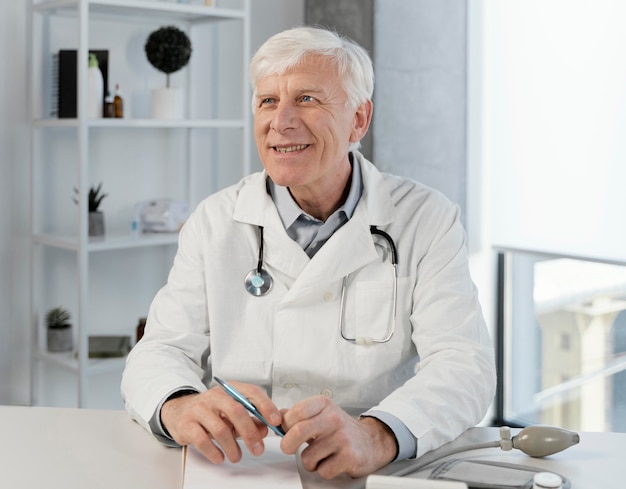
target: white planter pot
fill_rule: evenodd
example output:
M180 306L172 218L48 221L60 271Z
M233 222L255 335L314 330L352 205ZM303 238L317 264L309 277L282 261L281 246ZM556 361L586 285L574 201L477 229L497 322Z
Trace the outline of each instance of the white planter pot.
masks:
M175 88L163 88L161 89L156 89L152 90L151 105L152 118L156 119L184 119L183 93L181 89Z

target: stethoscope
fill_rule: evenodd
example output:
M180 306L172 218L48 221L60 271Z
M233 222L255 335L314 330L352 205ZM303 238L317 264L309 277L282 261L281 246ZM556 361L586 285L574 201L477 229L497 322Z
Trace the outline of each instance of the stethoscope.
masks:
M379 229L375 226L370 226L370 231L372 235L377 235L383 238L389 246L391 259L393 283L392 296L393 308L392 306L390 325L385 335L379 338L369 337L349 337L344 334L344 311L346 290L348 275L344 276L342 283L339 318L339 329L341 337L347 341L361 345L366 345L378 343L385 343L390 340L395 332L396 324L397 292L397 250L394 241L388 233ZM263 234L264 230L263 226L258 226L260 238L257 266L248 272L245 278L244 283L245 289L253 296L258 297L266 295L271 289L273 284L273 280L271 276L263 267L263 259L264 243Z

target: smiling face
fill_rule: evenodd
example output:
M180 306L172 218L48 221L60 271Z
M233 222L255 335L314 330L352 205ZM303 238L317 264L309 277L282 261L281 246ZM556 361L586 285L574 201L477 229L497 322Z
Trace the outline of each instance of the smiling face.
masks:
M257 83L255 94L254 131L259 154L266 171L276 184L288 187L298 203L307 212L306 206L313 206L313 216L316 206L333 207L337 208L350 177L351 168L348 157L350 143L359 141L367 130L371 117L371 102L367 101L355 108L349 105L334 63L319 56L308 56L296 67L283 74L267 76Z

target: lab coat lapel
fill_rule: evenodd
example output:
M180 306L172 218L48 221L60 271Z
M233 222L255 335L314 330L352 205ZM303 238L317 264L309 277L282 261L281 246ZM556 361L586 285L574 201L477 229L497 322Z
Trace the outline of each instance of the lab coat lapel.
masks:
M303 273L302 277L304 282L312 284L323 282L332 282L352 273L375 260L379 259L370 230L370 225L384 226L394 221L397 217L396 210L391 197L391 192L381 173L358 152L353 152L355 164L360 164L363 183L363 192L352 217L347 223L334 233L319 251Z
M302 271L295 281L285 300L297 297L298 294L321 284L329 284L337 281L374 261L379 259L370 230L370 225L384 226L394 221L398 216L391 195L391 190L380 172L359 153L355 152L355 161L361 165L361 172L363 180L363 192L354 214L350 220L338 230L331 237Z
M257 226L264 226L264 263L274 268L294 279L299 276L310 260L300 246L287 235L276 208L267 190L266 184L267 174L263 172L251 176L248 184L243 186L239 194L233 215L233 220Z
M339 281L345 276L379 258L378 257L370 232L368 223L363 219L363 213L355 214L352 219L334 233L311 260L295 282L291 293L298 294L300 286L304 291L308 288Z

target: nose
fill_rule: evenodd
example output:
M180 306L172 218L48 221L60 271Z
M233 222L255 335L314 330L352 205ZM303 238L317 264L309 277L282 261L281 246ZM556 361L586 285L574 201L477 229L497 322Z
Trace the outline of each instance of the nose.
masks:
M282 134L286 131L297 128L299 123L297 111L292 103L283 101L281 100L277 105L270 123L270 129Z

